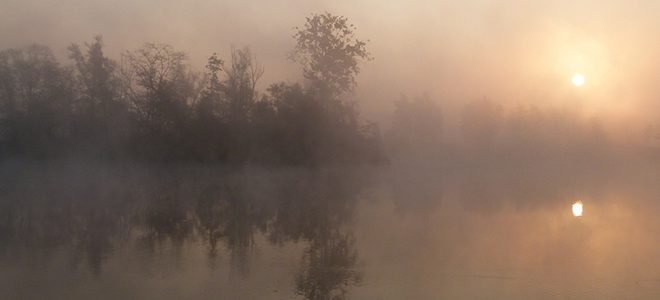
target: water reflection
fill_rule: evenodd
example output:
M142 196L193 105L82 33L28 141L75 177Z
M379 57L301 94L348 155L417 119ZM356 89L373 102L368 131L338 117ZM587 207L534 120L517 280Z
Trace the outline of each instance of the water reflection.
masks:
M478 172L445 170L392 168L376 172L339 170L258 169L230 170L199 166L138 167L106 166L22 166L11 169L0 168L0 299L32 298L86 299L92 297L170 299L350 299L657 299L660 264L657 254L659 239L657 173L609 172L616 175L560 171L554 166L531 168L481 168ZM568 209L576 198L588 203L588 213L576 221Z
M272 172L260 171L224 172L205 168L193 170L158 170L150 172L116 169L95 171L91 168L82 170L65 170L54 178L42 173L19 172L11 186L2 188L0 227L1 262L20 261L20 265L48 264L62 253L69 260L74 272L84 266L99 280L103 280L104 269L114 256L136 255L145 269L153 268L156 260L166 254L174 262L181 261L188 248L200 245L206 249L208 265L212 271L220 260L229 260L229 273L242 277L250 276L250 261L258 251L257 237L262 236L273 246L299 245L302 249L299 259L300 267L290 283L297 294L307 299L341 299L347 295L348 288L358 283L360 278L356 265L358 258L352 224L356 200L364 184L356 174L338 170L292 170Z
M355 239L350 233L343 233L334 231L328 236L319 240L313 241L306 251L303 260L302 269L296 279L296 288L298 293L302 295L307 299L345 299L347 294L347 287L360 283L361 277L360 273L354 269L357 259L357 252L354 247Z

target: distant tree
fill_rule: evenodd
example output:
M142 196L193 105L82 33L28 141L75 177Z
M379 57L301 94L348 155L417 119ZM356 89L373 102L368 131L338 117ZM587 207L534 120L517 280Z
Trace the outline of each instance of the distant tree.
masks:
M219 77L219 73L223 71L224 65L224 61L218 57L215 52L213 55L209 57L206 67L206 75L208 81L205 88L202 91L200 99L197 104L196 109L198 118L205 119L219 117L222 112L222 106L224 86Z
M366 47L366 42L356 38L354 34L355 26L349 23L345 17L325 13L323 14L315 14L307 18L305 25L301 28L296 26L296 32L293 36L297 42L294 50L290 56L293 60L301 64L304 77L310 81L313 89L322 95L335 99L344 94L351 91L356 86L355 77L360 72L359 61L364 60L370 60L371 56Z
M291 164L315 164L329 162L359 162L376 161L382 158L377 145L379 141L377 129L372 124L362 127L358 127L353 123L348 123L341 119L334 110L328 108L313 92L303 88L300 84L291 84L279 83L271 86L268 90L267 102L272 103L276 118L273 126L277 131L276 148L282 161Z
M591 157L596 157L601 149L606 148L607 137L598 119L587 119L571 110L546 108L542 109L533 105L520 105L508 113L503 133L509 148L518 152L518 157L536 158L540 155L550 156L549 154L555 155L561 153L563 157L586 154Z
M170 45L162 44L147 43L141 48L133 52L128 52L125 55L134 73L138 85L143 88L148 92L155 93L163 89L168 88L170 84L185 77L186 69L184 62L187 59L185 53L173 49Z
M134 90L131 102L139 120L138 133L136 137L136 142L151 150L146 150L148 155L158 159L166 159L185 158L190 151L191 143L188 139L190 130L189 126L192 115L191 105L199 95L200 89L197 83L197 77L191 72L185 63L186 55L182 52L177 51L168 45L148 43L139 49L125 54L133 82L131 86Z
M114 147L116 152L121 147L127 134L128 126L127 121L128 117L126 104L122 98L122 86L117 67L117 63L104 55L102 37L97 35L92 43L85 43L85 52L76 44L72 44L69 48L69 57L74 61L76 80L77 94L78 98L75 104L76 122L74 130L76 135L106 151Z
M272 162L279 161L278 157L279 151L283 143L279 134L277 111L273 102L268 97L264 96L254 104L251 113L251 124L253 131L252 137L254 142L251 155L255 161L266 162Z
M227 118L233 122L246 121L249 116L250 110L257 99L256 85L264 72L264 68L259 63L248 47L241 49L231 48L231 64L226 71L227 78L224 84L227 101Z
M261 96L256 87L265 70L249 48L231 49L231 58L227 64L215 54L210 56L204 76L191 71L185 54L168 45L149 43L134 51L127 51L117 63L104 54L103 41L100 35L82 46L73 43L68 49L73 66L61 67L48 48L38 46L0 51L0 155L54 156L60 153L110 158L127 155L142 159L168 161L183 160L217 161L240 163L255 159L261 162L297 164L317 164L331 162L363 162L379 155L380 135L374 123L363 126L358 122L356 106L343 97L354 88L360 61L371 59L364 43L353 36L354 26L347 23L347 19L326 13L308 17L306 25L296 33L297 47L290 57L300 62L309 85L291 84L276 84Z
M227 145L227 141L224 138L226 134L223 122L223 117L226 111L225 106L224 85L220 78L220 74L223 70L224 66L224 62L215 53L209 57L205 72L204 85L198 98L194 103L193 107L194 111L194 118L189 137L191 144L192 153L188 153L200 160L217 160L225 157Z
M46 157L54 155L62 151L67 144L71 133L71 121L72 99L74 98L73 81L71 70L60 66L49 48L37 45L33 45L22 49L10 49L0 52L0 125L2 126L0 138L5 152L38 157Z
M274 124L277 130L277 142L276 146L279 152L278 157L286 163L302 164L314 162L318 159L318 154L315 147L324 138L324 134L321 132L327 122L319 103L307 94L300 84L290 84L281 83L273 84L268 90L268 101L273 104L276 117Z
M93 118L104 117L111 113L111 108L117 100L117 95L119 80L116 75L115 71L117 67L116 63L104 55L103 50L102 36L96 36L91 44L85 43L86 51L84 52L78 44L72 44L69 48L69 57L74 61L78 84L79 91L82 103L79 103L80 109L83 110Z
M437 153L440 147L443 128L443 116L442 111L438 105L429 99L428 94L411 100L405 97L395 103L395 110L392 119L392 127L388 134L388 140L392 150L407 156L417 157L421 156L428 159L427 154Z
M481 147L490 146L494 141L496 136L500 131L504 118L502 106L488 99L484 99L466 104L461 113L461 128L464 137L469 144L476 147Z

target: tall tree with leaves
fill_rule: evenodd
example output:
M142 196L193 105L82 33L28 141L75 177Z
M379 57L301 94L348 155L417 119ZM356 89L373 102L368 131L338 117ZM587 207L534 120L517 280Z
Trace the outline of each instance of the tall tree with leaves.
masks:
M97 35L91 43L85 43L85 49L74 43L69 48L69 57L74 61L77 92L77 99L75 106L76 122L74 128L77 137L83 139L92 144L96 144L101 151L116 150L111 148L120 146L127 135L127 120L128 116L125 103L121 99L122 86L117 68L117 63L104 55L102 37Z
M232 47L231 54L231 65L226 71L227 78L224 85L227 99L227 118L233 122L243 122L248 120L250 111L257 98L256 86L264 71L263 67L259 63L248 47L237 49Z
M348 22L346 17L333 15L329 13L315 14L307 18L304 26L295 28L296 32L293 37L297 40L294 51L290 54L290 58L301 64L304 77L309 80L313 89L324 97L328 97L336 100L346 93L352 91L356 84L355 78L360 72L360 61L373 59L366 48L366 42L356 38L354 34L356 27Z
M79 104L80 108L90 114L92 118L102 117L113 112L110 111L113 102L117 101L116 94L119 82L115 72L117 66L115 62L105 56L103 50L102 36L96 36L91 44L85 43L86 52L78 44L72 44L69 48L69 57L74 61L78 84L79 92L83 102Z
M218 57L216 53L215 53L209 57L206 67L206 85L202 91L199 101L196 104L196 109L197 117L201 119L211 119L220 116L222 110L221 103L223 99L223 94L224 86L220 79L219 74L224 68L224 61Z

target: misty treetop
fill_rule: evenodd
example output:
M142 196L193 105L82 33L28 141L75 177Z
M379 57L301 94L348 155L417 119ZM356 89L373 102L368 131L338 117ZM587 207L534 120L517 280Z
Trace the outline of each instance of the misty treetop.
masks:
M336 97L351 91L356 85L355 77L360 71L360 61L373 59L366 48L366 42L358 39L354 36L355 26L349 23L345 17L326 14L316 14L309 18L302 28L297 27L294 37L297 43L290 57L301 64L304 77L311 81L312 85L318 92Z
M300 62L306 83L275 83L262 94L255 88L265 70L249 48L233 48L226 61L215 54L210 56L204 72L194 71L188 66L186 54L166 44L148 43L136 50L124 52L119 62L108 57L103 53L103 42L100 35L82 46L74 44L68 48L71 64L63 65L58 62L49 48L37 45L19 49L8 49L0 52L0 155L5 158L16 157L47 159L71 156L86 156L107 159L141 159L161 161L187 160L238 163L253 162L283 164L310 164L372 161L380 157L378 135L373 126L361 126L355 106L345 99L355 85L355 77L359 72L359 60L370 59L365 43L354 37L355 27L344 18L326 13L313 15L302 28L296 28L297 45L291 57Z

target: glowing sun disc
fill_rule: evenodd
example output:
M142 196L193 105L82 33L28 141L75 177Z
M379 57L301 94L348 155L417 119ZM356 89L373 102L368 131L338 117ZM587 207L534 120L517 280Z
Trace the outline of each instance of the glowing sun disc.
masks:
M577 73L573 75L571 80L574 86L578 87L582 86L586 83L586 79L584 75L579 73Z
M572 206L572 212L575 217L581 217L583 213L583 205L581 201L576 201Z

